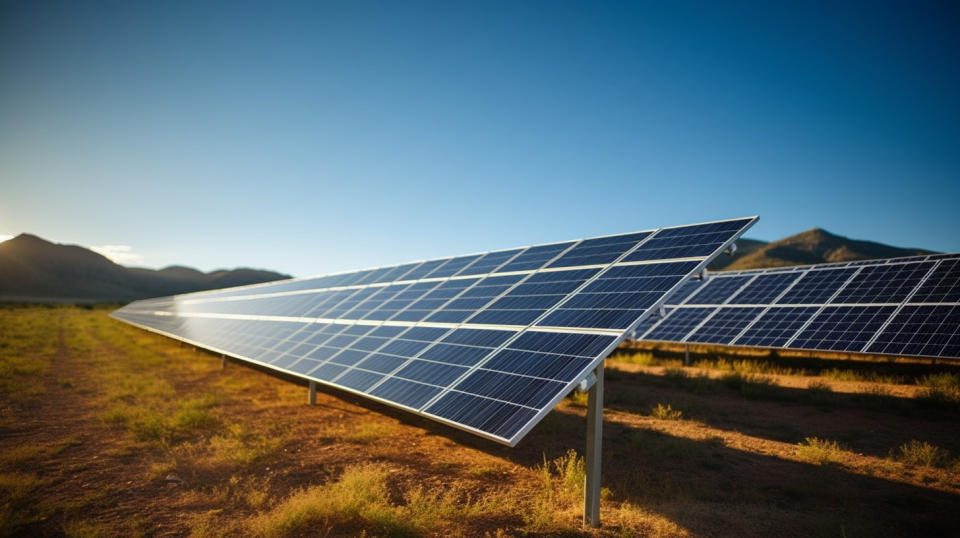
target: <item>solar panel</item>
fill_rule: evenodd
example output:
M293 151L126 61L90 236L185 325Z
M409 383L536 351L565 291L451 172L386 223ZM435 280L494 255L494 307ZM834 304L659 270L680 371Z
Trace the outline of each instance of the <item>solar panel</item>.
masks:
M198 346L386 403L512 446L583 379L591 373L628 333L665 299L755 222L755 217L543 245L134 302L112 313L115 318Z
M874 353L879 354L960 358L960 254L942 254L784 268L716 273L701 281L692 280L667 300L665 317L647 320L636 336L642 340Z

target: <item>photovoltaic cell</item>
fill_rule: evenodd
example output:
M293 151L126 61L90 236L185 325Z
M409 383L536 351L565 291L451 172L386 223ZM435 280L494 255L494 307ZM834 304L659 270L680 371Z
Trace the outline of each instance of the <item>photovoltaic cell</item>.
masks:
M933 266L933 262L912 263L863 267L850 283L843 288L840 293L832 302L837 303L898 303L904 300Z
M765 347L782 347L817 311L818 307L792 307L788 308L773 308L763 314L737 339L730 343L735 345Z
M556 260L549 264L549 267L585 266L599 264L606 264L612 262L636 244L650 235L647 231L642 233L628 234L618 236L585 240L581 242Z
M736 221L721 222L663 230L644 243L632 253L627 256L626 261L665 259L706 256L711 254L721 247L740 226Z
M682 304L696 291L706 284L706 280L702 280L697 278L693 278L687 280L682 283L679 289L668 296L667 301L671 304Z
M752 321L756 318L763 309L759 308L718 308L713 316L712 316L691 335L684 341L691 342L707 343L722 342L730 342Z
M723 277L713 278L694 295L687 300L687 304L722 304L728 299L753 277L751 276L736 276L732 277Z
M369 397L512 446L609 353L631 328L662 303L668 293L681 290L683 282L755 221L749 218L506 250L230 289L134 302L112 314L117 318L222 353Z
M860 351L893 312L894 307L870 307L827 307L817 314L805 329L799 333L793 342L793 347L804 349L815 349L845 351Z
M674 310L659 324L655 326L651 332L647 333L644 337L645 340L659 341L680 342L684 340L685 336L697 326L709 315L714 311L714 308L683 308Z
M842 268L843 269L813 270L806 272L787 293L776 302L782 304L823 304L833 296L848 280L856 271L856 269Z
M572 296L536 325L540 326L596 328L605 327L625 329L644 312L662 298L670 290L681 283L697 267L698 261L614 266Z
M799 273L775 273L757 275L750 285L738 293L732 302L739 304L770 304L787 289L787 287L798 279L800 275Z

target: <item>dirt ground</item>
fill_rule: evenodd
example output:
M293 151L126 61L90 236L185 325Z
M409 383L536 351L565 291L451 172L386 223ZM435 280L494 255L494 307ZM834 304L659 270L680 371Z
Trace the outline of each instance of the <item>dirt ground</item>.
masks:
M67 308L3 310L0 353L28 355L45 368L10 367L0 400L0 534L24 536L353 535L413 534L479 536L552 535L771 536L955 536L960 520L960 467L952 455L935 466L897 460L897 449L914 440L955 455L960 453L956 406L921 401L911 386L871 392L871 383L832 383L831 391L809 391L809 379L776 379L770 384L735 386L716 375L665 375L663 369L608 363L604 428L602 529L586 531L579 526L579 490L567 495L559 484L573 474L546 464L585 446L583 398L569 397L513 449L331 389L319 392L316 406L307 406L304 385L234 362L221 369L220 358L107 319L107 310ZM351 508L342 514L294 517L277 527L288 501L307 488L334 484L349 469L367 466L382 472L387 486L385 507L420 523L391 528L369 510ZM811 438L838 442L822 461L815 461L799 448ZM46 346L29 346L16 340L28 333ZM680 414L656 412L658 404Z

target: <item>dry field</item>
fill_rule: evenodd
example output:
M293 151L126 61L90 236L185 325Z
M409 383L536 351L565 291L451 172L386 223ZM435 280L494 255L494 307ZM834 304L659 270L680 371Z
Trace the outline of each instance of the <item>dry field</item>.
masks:
M106 309L13 307L0 310L0 535L105 536L419 536L609 535L616 536L934 536L960 533L960 434L960 382L950 367L923 365L889 375L881 367L798 369L761 361L706 360L685 369L678 361L625 350L608 362L601 530L585 532L580 527L585 398L573 394L514 450L341 393L320 392L316 407L307 406L305 386L233 362L221 371L219 358L108 319Z

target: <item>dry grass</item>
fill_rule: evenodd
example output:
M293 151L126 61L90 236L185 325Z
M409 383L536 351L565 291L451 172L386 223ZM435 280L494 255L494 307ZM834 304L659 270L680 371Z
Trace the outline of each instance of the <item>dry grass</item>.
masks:
M245 524L252 535L272 537L281 536L338 534L349 529L362 529L374 535L401 536L415 536L437 532L441 529L461 523L477 512L477 505L470 499L453 489L440 493L428 493L422 485L404 491L400 502L395 502L391 494L389 470L384 466L372 464L346 468L338 479L326 484L301 489L280 502L276 506L253 517Z
M823 379L806 380L791 387L774 383L773 369L740 361L715 362L726 370L709 373L664 359L665 376L615 371L608 377L604 451L603 529L586 533L580 528L584 477L583 459L569 447L582 447L585 395L572 394L516 449L508 449L347 397L321 393L317 407L306 407L304 388L233 363L221 372L218 359L107 319L103 310L27 309L0 311L0 357L13 377L0 386L2 426L16 435L0 437L0 535L134 536L138 535L261 536L363 535L494 536L543 535L644 536L768 535L787 528L799 535L938 535L955 522L955 496L960 494L960 472L950 455L960 444L942 432L944 414L928 421L927 413L893 415L883 402L893 399L888 388L866 387L860 397L879 402L852 409L812 404L840 397ZM953 391L949 375L923 380L925 389ZM918 504L927 510L921 523L909 519ZM852 510L843 501L856 496L864 500ZM906 429L917 442L903 444ZM637 363L660 361L648 355Z
M560 532L569 526L570 518L575 518L582 506L585 481L585 471L583 459L572 449L561 456L549 461L544 457L542 465L536 470L539 482L535 495L529 501L529 507L522 514L528 530L534 532Z
M960 390L960 376L955 373L945 372L939 372L926 375L920 378L917 382L918 385L949 391L956 391Z

